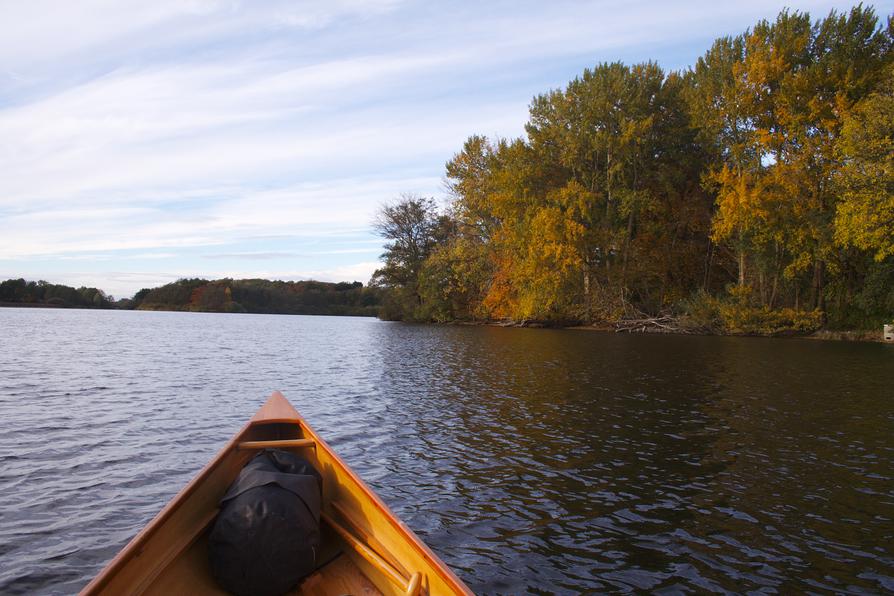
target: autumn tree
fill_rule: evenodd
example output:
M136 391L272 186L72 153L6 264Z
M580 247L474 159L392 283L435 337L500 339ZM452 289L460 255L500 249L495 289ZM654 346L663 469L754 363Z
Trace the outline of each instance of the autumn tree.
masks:
M472 135L446 165L446 184L453 200L446 214L438 212L431 201L410 197L383 210L375 227L389 242L375 280L397 298L399 316L426 320L499 319L554 321L613 321L642 312L685 311L696 297L734 308L737 316L757 323L729 328L778 329L787 323L800 330L811 328L831 309L833 321L851 305L859 305L869 321L888 304L884 288L894 284L891 189L891 72L894 20L881 27L873 9L861 6L814 21L805 13L786 10L739 35L718 39L690 70L666 73L653 61L628 66L620 62L597 64L563 86L533 98L523 138L501 140Z
M840 246L854 246L868 252L879 262L894 256L894 67L889 66L885 78L879 89L863 100L846 116L841 135L837 143L838 155L842 161L841 174L838 184L842 199L838 204L835 224L835 236Z

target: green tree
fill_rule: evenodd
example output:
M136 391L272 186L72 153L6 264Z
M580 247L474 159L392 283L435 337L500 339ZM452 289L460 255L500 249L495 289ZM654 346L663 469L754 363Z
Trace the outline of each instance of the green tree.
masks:
M439 242L445 242L452 235L454 226L449 217L440 214L433 199L405 193L398 201L382 206L373 224L373 229L386 240L385 251L381 257L385 261L384 266L373 273L372 284L390 290L386 313L389 318L415 319L425 317L422 312L423 296L419 287L419 277L426 260Z

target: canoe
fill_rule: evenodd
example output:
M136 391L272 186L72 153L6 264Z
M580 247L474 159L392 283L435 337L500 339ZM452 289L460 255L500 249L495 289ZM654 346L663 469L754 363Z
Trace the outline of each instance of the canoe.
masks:
M216 514L219 501L245 464L262 448L293 450L309 461L322 476L321 546L316 569L299 584L292 594L338 595L349 594L418 594L441 595L472 593L456 575L404 524L329 447L279 392L274 392L250 421L187 486L178 493L82 591L82 595L115 594L225 594L212 577L208 555L208 535Z

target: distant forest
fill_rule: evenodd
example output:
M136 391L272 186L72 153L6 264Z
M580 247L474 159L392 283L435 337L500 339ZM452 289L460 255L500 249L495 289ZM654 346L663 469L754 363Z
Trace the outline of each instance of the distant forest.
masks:
M0 305L45 306L84 308L107 308L174 311L333 315L376 316L379 311L379 289L365 287L359 282L332 283L313 281L288 282L259 279L234 280L228 279L210 281L196 278L181 280L155 288L142 289L131 299L122 299L117 301L96 288L77 288L40 281L36 282L19 279L12 279L0 283Z
M21 279L8 279L0 283L0 305L36 305L56 307L93 308L114 308L115 304L105 292L96 288L90 287L75 288L59 284L54 284L43 281L28 281Z
M454 199L445 210L426 197L406 196L382 209L374 226L388 242L383 264L371 282L387 290L382 313L386 318L425 321L496 321L607 324L619 329L643 327L737 333L805 332L819 327L871 329L894 315L894 16L881 22L872 8L861 6L813 22L807 13L785 11L739 35L719 38L691 69L667 73L655 63L603 63L587 70L566 85L533 98L524 138L506 139L472 136L446 165L446 179Z

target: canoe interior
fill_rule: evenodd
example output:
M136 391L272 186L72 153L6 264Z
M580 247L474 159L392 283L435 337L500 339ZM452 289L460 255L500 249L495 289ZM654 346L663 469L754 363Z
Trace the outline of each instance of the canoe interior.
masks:
M287 448L308 459L323 476L323 500L322 545L315 572L303 580L292 594L469 594L468 589L378 499L329 448L279 394L275 394L242 431L158 515L106 568L81 594L224 594L211 575L207 555L207 539L219 500L242 468L259 451L239 447L243 442L311 439L313 446ZM412 586L414 573L419 587Z
M363 572L343 549L344 545L332 532L324 530L329 536L324 537L324 547L321 551L320 564L315 572L303 580L299 586L288 594L299 595L341 596L346 594L363 595L379 595L383 593ZM144 594L207 594L224 595L228 594L219 587L211 576L207 555L207 542L208 532L204 532L181 556L177 557L167 569L150 585Z

